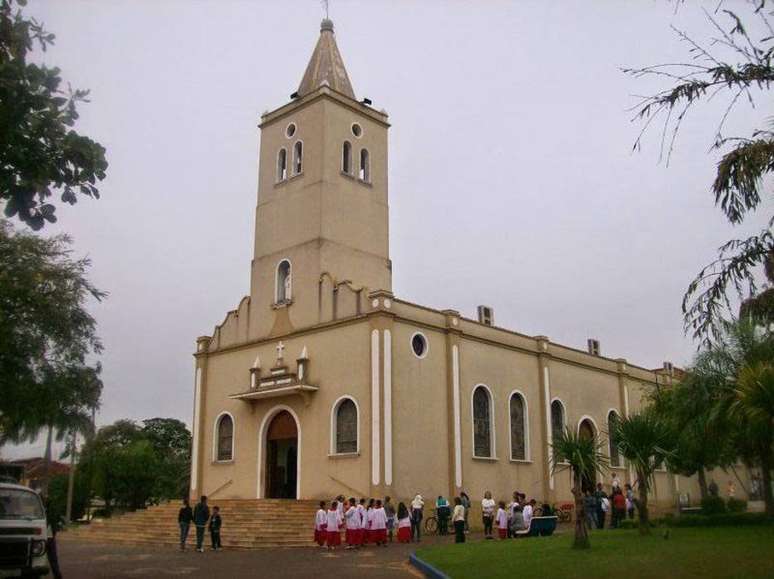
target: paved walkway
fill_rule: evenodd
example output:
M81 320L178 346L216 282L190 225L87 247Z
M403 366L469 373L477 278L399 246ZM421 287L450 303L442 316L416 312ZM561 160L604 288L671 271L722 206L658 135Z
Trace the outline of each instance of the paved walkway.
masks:
M421 573L409 565L408 556L417 546L394 543L385 548L369 547L356 551L339 550L332 552L316 548L267 549L247 551L227 551L198 553L194 551L181 552L167 548L86 542L63 536L58 542L61 566L65 579L81 579L151 577L158 578L178 576L196 578L225 578L254 577L258 578L359 577L367 576L382 579L422 577ZM423 540L423 545L452 542L454 537L431 537Z

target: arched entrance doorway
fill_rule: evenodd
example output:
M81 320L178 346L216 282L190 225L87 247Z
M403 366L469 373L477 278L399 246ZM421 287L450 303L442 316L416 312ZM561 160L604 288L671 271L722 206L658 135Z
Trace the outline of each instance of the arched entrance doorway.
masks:
M596 440L596 429L593 423L590 419L586 418L579 423L579 437L587 439ZM582 479L582 491L587 491L592 492L595 490L596 482L596 473L586 473Z
M266 437L265 498L286 498L293 499L297 498L297 477L298 433L296 422L293 416L287 410L282 410L273 417L267 429Z

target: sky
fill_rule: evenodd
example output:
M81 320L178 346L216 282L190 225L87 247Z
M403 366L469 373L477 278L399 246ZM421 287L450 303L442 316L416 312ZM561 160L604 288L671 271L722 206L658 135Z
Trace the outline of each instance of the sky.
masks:
M689 363L697 345L683 333L680 305L687 284L724 241L760 230L772 203L743 226L729 226L709 194L717 154L707 151L726 103L719 100L689 113L668 166L660 156L659 130L647 133L641 151L631 151L641 126L632 120L636 97L667 86L625 75L621 68L689 60L688 47L670 27L677 27L704 41L713 32L700 3L656 1L356 1L330 0L339 46L357 97L367 97L390 114L390 240L394 292L399 298L440 309L453 308L472 318L479 303L493 306L497 325L583 349L589 336L601 340L602 354L647 367ZM91 258L91 281L111 295L90 306L106 349L102 355L104 389L98 424L163 416L191 422L193 403L193 354L196 336L208 334L248 291L254 232L260 114L285 104L297 87L316 42L323 13L319 0L31 0L26 10L56 34L56 45L38 59L56 67L73 87L91 89L90 102L81 106L77 130L105 145L110 166L98 200L83 198L74 207L59 206L59 222L44 232L72 234L76 255ZM773 114L771 99L758 98L755 108L741 101L726 126L727 135L747 135ZM5 457L40 455L43 443L1 449Z

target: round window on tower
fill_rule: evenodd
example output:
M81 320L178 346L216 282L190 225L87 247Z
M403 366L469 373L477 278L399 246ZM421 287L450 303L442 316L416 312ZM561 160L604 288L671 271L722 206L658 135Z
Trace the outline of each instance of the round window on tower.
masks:
M411 342L411 347L414 354L419 358L423 358L427 355L428 349L428 343L426 337L422 333L418 332L412 335Z
M285 132L287 138L290 138L294 136L296 132L296 127L295 123L290 123L287 127Z
M357 123L353 123L351 127L352 134L356 137L360 138L362 135L362 127Z

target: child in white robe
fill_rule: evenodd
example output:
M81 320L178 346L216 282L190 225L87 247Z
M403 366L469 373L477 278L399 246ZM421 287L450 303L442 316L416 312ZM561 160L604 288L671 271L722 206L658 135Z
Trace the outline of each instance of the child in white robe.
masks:
M337 501L333 501L330 509L326 513L326 537L328 549L335 550L336 546L340 545L341 543L340 527L343 522L338 512L338 505Z
M360 546L364 545L366 541L366 516L365 499L361 498L359 503L357 506L357 514L359 517L358 542Z
M371 511L372 515L371 525L372 541L378 546L386 546L387 536L387 517L385 509L383 508L381 500L377 500L375 506Z
M356 503L355 498L349 498L349 507L345 513L346 529L346 535L347 549L358 548L360 544L360 532L361 522Z
M411 521L408 510L403 502L400 502L398 506L397 515L398 520L397 525L398 529L397 534L397 539L399 543L411 543Z
M320 507L315 516L314 539L317 544L321 547L325 545L327 537L326 536L326 525L327 521L326 514L326 505L325 501L320 501Z
M373 539L372 527L374 506L375 502L374 499L369 499L368 504L365 515L365 543L370 543L374 542Z
M496 517L496 522L498 529L498 534L501 539L506 539L508 535L508 515L505 509L505 504L503 501L499 501L499 506Z

